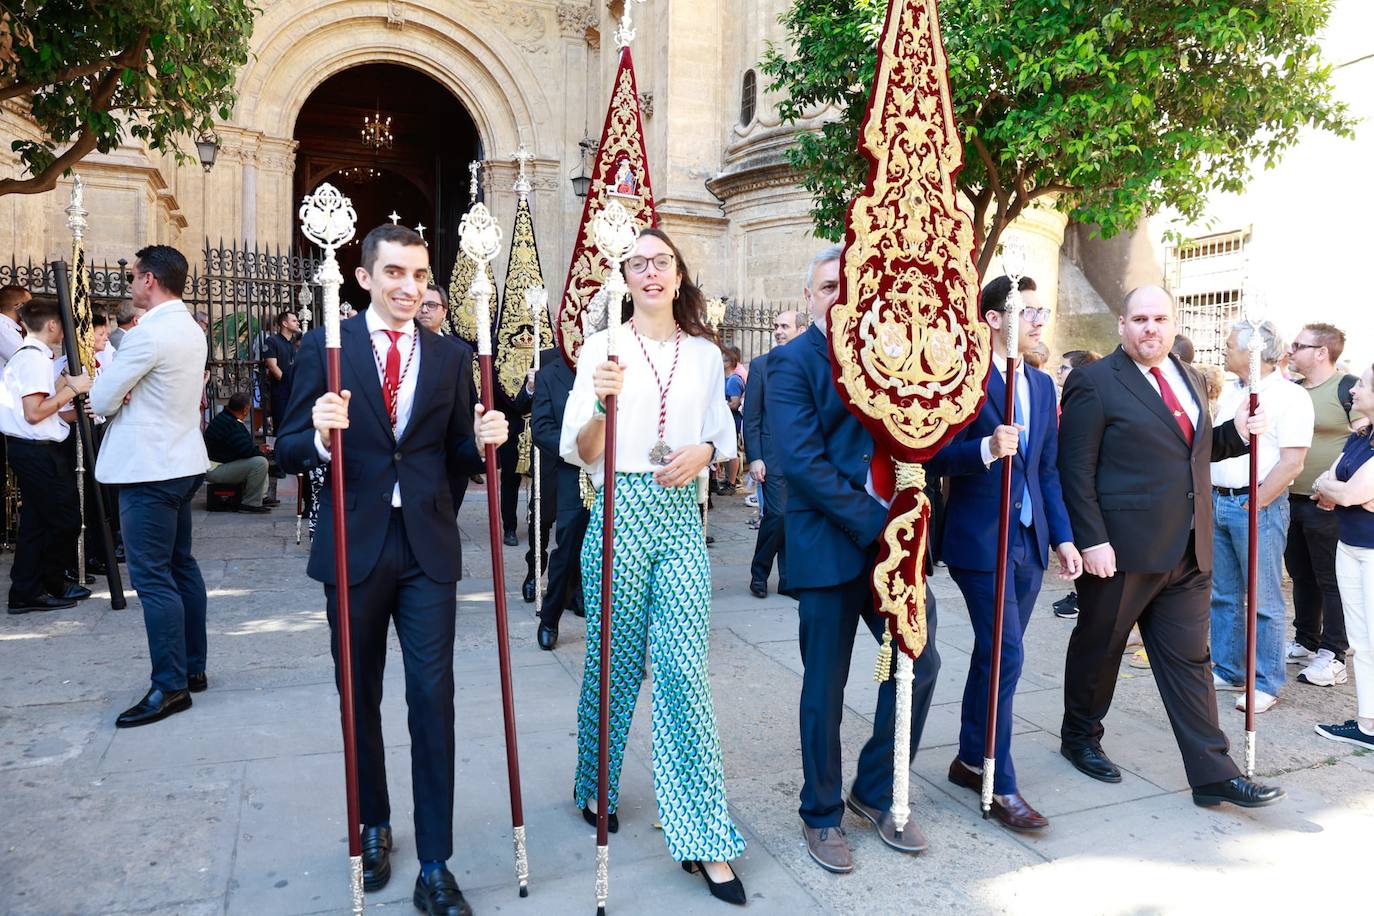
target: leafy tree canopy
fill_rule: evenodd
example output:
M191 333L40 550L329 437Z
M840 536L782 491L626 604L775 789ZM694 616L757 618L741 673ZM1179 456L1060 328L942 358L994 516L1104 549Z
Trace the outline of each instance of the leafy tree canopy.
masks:
M1350 136L1354 123L1345 106L1333 100L1330 71L1314 38L1330 15L1332 0L947 0L939 8L955 113L965 144L965 166L957 181L974 208L980 270L986 270L1002 230L1036 199L1054 195L1055 206L1108 237L1135 225L1151 211L1170 206L1191 221L1201 216L1210 193L1241 191L1257 162L1271 167L1308 127ZM792 124L832 104L839 118L801 135L788 156L813 196L817 235L837 241L843 236L846 210L868 176L858 150L858 134L874 75L877 42L888 5L884 0L796 0L781 20L788 30L788 48L770 47L762 66L783 98L779 111Z
M109 152L127 135L145 140L153 149L184 157L180 141L210 132L214 118L228 120L235 98L234 85L237 72L246 61L255 8L249 0L5 0L0 5L0 102L13 99L25 104L43 136L41 140L18 139L11 143L30 177L0 180L0 194L43 192L54 188L59 177L92 151Z

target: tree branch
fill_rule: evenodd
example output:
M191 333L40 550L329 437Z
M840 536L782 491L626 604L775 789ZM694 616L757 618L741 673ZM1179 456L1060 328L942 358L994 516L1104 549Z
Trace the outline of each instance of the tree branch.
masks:
M31 93L48 86L64 83L99 73L111 67L127 66L123 59L126 52L87 64L70 67L47 79L13 84L0 88L0 101Z

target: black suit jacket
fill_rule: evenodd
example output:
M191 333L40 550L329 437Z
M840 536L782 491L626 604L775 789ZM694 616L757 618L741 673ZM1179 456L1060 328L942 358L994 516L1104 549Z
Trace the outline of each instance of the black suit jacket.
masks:
M348 426L344 438L345 504L350 585L364 580L375 567L389 528L393 488L399 480L407 539L418 564L428 577L439 582L455 582L462 576L455 501L449 481L481 472L483 465L473 432L473 407L469 385L461 384L472 352L417 326L420 354L414 402L407 426L399 442L394 438L384 405L374 356L363 313L341 325L341 375L343 388L352 392ZM322 463L316 450L310 409L327 388L323 329L314 330L306 336L296 362L292 395L276 448L277 461L288 474L305 473ZM333 500L325 493L307 570L309 577L335 585Z
M1213 429L1203 379L1197 371L1171 356L1191 389L1200 414L1191 449L1158 391L1120 347L1107 358L1072 372L1063 390L1058 463L1064 494L1077 546L1082 549L1109 542L1114 548L1118 570L1125 572L1166 573L1176 568L1186 549L1190 532L1195 532L1197 566L1205 573L1212 569L1213 548L1210 463L1247 452L1232 420Z
M567 402L576 376L564 359L560 350L556 347L541 353L541 368L537 371L532 411L531 430L534 445L544 453L541 471L556 466L557 509L559 513L580 511L584 508L580 492L578 468L560 458L562 426Z
M769 474L773 473L774 457L771 453L772 437L765 419L765 400L767 361L767 354L755 357L750 363L744 398L743 435L746 456L750 461L763 460Z

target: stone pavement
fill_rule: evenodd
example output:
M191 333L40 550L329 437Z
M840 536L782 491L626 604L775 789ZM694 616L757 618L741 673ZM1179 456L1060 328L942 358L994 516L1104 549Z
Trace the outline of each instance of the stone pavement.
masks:
M1122 785L1107 786L1077 774L1057 755L1063 657L1071 624L1049 613L1065 586L1051 579L1034 618L1016 711L1018 768L1025 796L1053 821L1044 836L1020 837L979 818L974 794L947 784L972 633L956 589L943 572L935 577L943 671L912 781L913 812L933 845L915 860L888 851L869 830L849 822L858 867L850 876L829 876L810 862L799 834L798 658L794 601L753 599L745 589L753 537L740 499L717 499L712 667L731 806L750 844L738 866L755 913L926 912L1100 914L1277 912L1324 899L1344 907L1339 890L1358 886L1374 826L1374 758L1318 738L1312 725L1353 715L1353 691L1291 684L1260 724L1260 769L1290 791L1286 804L1255 812L1195 808L1150 675L1123 666L1104 746L1126 773ZM321 590L306 578L289 508L264 517L196 513L196 548L210 591L210 684L190 711L144 729L115 731L112 719L146 690L147 656L137 596L118 613L98 596L72 611L0 619L0 914L302 914L346 912L347 900L340 737ZM584 649L582 621L567 616L556 653L538 651L530 609L513 589L512 644L532 882L529 899L514 892L484 501L475 489L461 513L467 578L459 586L456 856L450 865L479 915L592 912L594 835L571 807L576 701ZM668 859L654 821L646 690L636 719L623 777L621 832L611 841L611 913L723 914L725 907ZM415 874L402 668L393 637L384 712L396 830L395 873L389 888L369 898L370 910L407 913ZM856 647L843 734L848 768L871 725L874 643L861 639ZM1237 747L1244 719L1226 704L1221 717ZM507 552L507 582L521 582L522 549Z

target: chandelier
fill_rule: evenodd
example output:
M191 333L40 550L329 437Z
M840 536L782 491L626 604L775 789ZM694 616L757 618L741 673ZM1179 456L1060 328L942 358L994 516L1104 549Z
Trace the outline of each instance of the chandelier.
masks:
M381 177L382 172L375 168L358 166L341 169L338 174L346 181L355 184L365 184L376 180Z
M394 139L391 129L391 117L387 116L384 120L378 111L375 115L364 115L364 125L360 132L362 144L376 151L393 148Z

